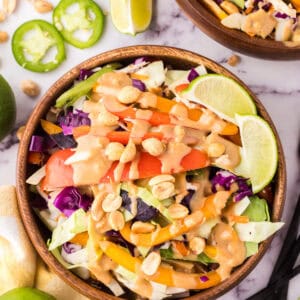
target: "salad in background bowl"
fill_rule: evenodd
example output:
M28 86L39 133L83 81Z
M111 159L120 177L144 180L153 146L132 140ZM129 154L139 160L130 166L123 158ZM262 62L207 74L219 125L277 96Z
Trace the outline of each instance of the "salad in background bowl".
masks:
M251 270L265 251L270 241L269 237L284 225L279 220L283 204L285 185L285 169L280 143L273 125L259 101L240 81L227 71L211 61L196 54L175 48L152 46L139 46L118 49L95 57L72 70L51 88L31 116L20 146L18 166L18 187L20 211L32 241L46 263L73 287L89 297L109 299L109 294L122 297L134 295L152 299L163 299L169 297L188 297L197 293L198 300L220 295L239 281ZM47 229L42 238L35 215L40 219Z

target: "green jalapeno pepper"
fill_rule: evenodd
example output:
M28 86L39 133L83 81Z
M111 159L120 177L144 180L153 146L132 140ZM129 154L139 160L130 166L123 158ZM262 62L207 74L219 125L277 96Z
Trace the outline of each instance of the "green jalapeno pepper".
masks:
M27 69L36 72L48 72L58 67L65 58L65 50L63 38L61 36L54 26L47 22L42 20L32 20L21 25L15 32L12 39L12 48L13 54L18 64ZM52 60L50 50L54 48L56 49L56 54L53 53L53 56ZM50 58L47 58L48 54Z
M66 41L72 45L78 48L86 48L90 47L96 43L99 39L101 35L103 30L104 20L104 16L102 11L98 5L94 1L90 0L61 0L54 10L53 15L53 23L55 27L59 30ZM87 37L85 39L83 35L87 35Z

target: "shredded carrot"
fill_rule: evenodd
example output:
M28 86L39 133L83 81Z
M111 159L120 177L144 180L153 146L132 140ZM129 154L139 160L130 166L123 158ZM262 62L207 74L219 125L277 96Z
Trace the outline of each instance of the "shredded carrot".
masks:
M172 245L177 252L183 256L185 256L189 255L190 251L189 250L185 245L184 242L180 241L174 241L173 240Z
M149 79L149 76L141 74L133 73L132 72L131 77L133 79L142 80L146 80Z
M249 220L248 216L234 216L236 215L232 216L228 219L230 219L230 221L237 223L248 223L249 221Z
M189 86L189 83L184 83L182 84L181 84L175 87L175 91L178 93L179 93L184 90Z
M72 133L75 139L81 136L88 134L90 130L90 126L86 125L81 125L83 126L75 127L73 128Z

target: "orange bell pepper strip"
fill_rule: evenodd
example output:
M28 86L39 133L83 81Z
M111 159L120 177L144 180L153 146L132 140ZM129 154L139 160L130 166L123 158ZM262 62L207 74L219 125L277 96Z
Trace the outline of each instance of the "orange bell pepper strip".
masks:
M131 222L127 222L124 227L120 231L123 238L127 241L137 246L151 247L165 242L170 240L187 232L203 223L207 219L215 217L220 213L220 209L224 208L227 200L231 193L228 191L221 191L207 197L204 203L204 206L199 210L192 213L185 218L177 221L162 228L158 229L152 233L141 234L133 233L131 230Z
M73 169L71 165L65 165L64 162L75 153L70 149L65 149L63 150L59 150L50 157L46 164L46 175L43 181L43 185L45 189L59 188L69 186L74 186L73 177ZM162 166L161 161L156 157L152 156L146 152L141 152L138 164L138 168L139 174L138 178L130 178L129 176L131 163L126 163L120 180L123 181L150 177L162 174L161 170ZM190 153L185 156L181 161L182 171L186 171L196 169L203 168L209 165L209 160L206 153L196 149L192 149ZM106 174L106 175L99 179L95 178L95 180L89 184L97 184L103 182L115 182L114 175L114 171L118 163L119 162L114 162Z
M113 261L119 265L130 271L143 277L148 280L165 285L170 286L187 289L205 289L214 286L220 282L221 278L216 271L213 271L205 273L189 273L179 272L169 267L161 265L158 268L157 272L153 275L150 276L145 274L141 271L142 259L137 257L133 257L126 249L111 242L107 241L100 241L99 244L103 252ZM204 276L206 280L201 280Z
M135 138L131 136L131 132L127 131L110 131L106 136L110 141L111 142L118 142L124 145L127 145L131 137L132 138L134 139ZM156 138L160 140L164 139L163 138L163 134L159 132L151 132L147 133L142 137L141 138L142 141L149 138Z

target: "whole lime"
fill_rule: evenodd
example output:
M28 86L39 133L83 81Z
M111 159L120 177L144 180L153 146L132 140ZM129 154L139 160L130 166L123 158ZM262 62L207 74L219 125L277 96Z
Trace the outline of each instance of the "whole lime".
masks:
M0 75L0 141L11 131L15 123L16 115L16 106L14 94L10 86L6 80Z
M54 297L44 292L37 289L26 287L22 288L16 288L7 292L4 294L0 296L0 300L57 300Z

